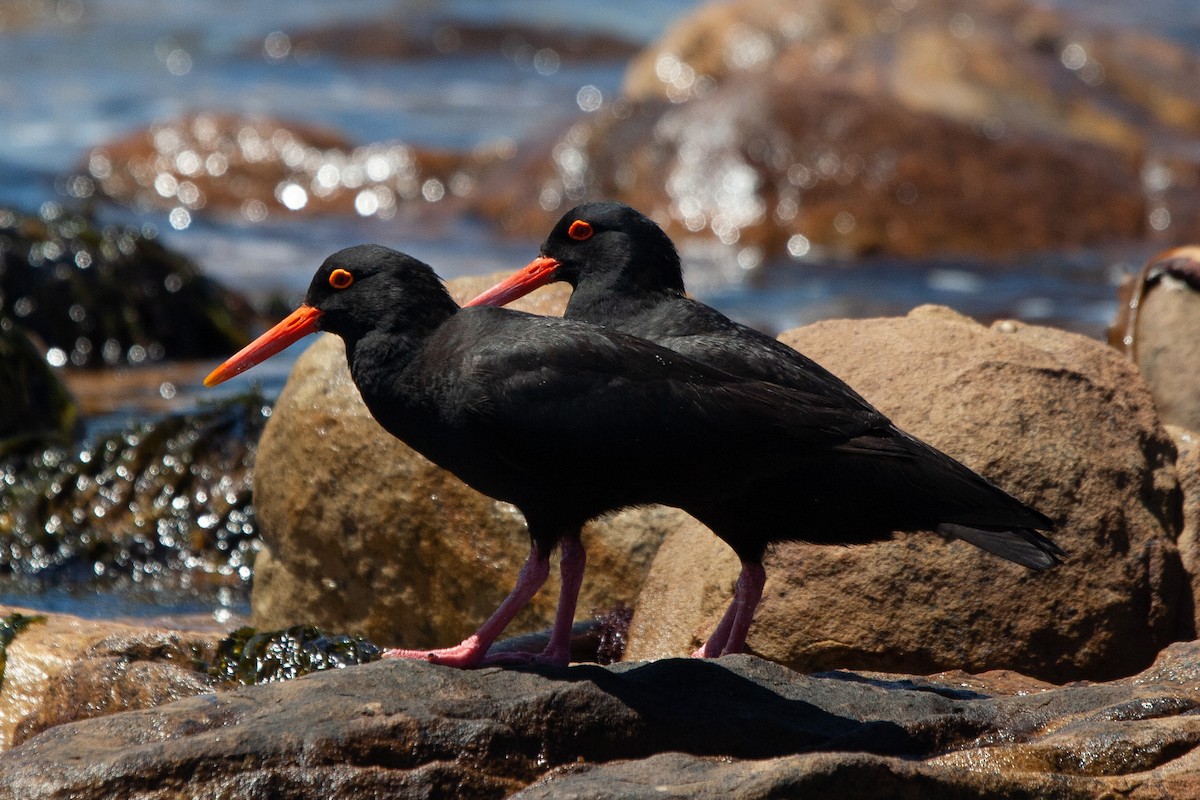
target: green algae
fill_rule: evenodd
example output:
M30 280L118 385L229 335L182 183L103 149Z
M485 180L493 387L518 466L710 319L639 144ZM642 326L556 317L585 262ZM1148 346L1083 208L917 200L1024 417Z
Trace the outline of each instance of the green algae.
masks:
M363 637L349 634L327 634L312 625L297 625L286 629L260 632L251 627L240 628L218 643L216 658L207 668L208 674L226 682L247 685L288 680L317 671L344 667L379 660L382 649Z

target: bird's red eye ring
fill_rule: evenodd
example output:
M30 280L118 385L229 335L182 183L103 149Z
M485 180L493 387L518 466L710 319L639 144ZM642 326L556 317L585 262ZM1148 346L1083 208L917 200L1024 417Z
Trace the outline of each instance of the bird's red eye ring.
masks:
M590 223L580 219L576 219L569 227L567 233L570 238L579 241L583 241L588 239L593 235L594 230Z
M349 271L339 268L331 272L328 279L329 284L332 288L340 290L348 288L354 281L354 276Z

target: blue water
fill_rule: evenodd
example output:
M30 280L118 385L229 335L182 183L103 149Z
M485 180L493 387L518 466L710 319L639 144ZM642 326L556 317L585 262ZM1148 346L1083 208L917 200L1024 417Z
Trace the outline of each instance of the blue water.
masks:
M349 60L332 56L269 58L263 53L267 35L347 22L432 16L500 25L506 22L608 32L642 45L656 39L679 14L698 4L690 0L443 0L357 0L353 3L301 0L246 3L229 0L61 0L45 3L41 16L0 29L0 204L32 211L48 201L62 199L54 180L79 166L87 150L157 121L203 110L261 114L331 126L358 144L398 139L434 147L463 148L507 138L521 143L579 114L575 93L588 83L610 98L618 93L625 63L615 60L573 62L543 72L499 54L396 61ZM1013 316L1099 335L1115 311L1114 285L1122 273L1136 269L1154 246L1052 253L999 265L962 260L772 263L750 275L721 253L684 253L692 290L735 317L777 331L827 317L901 314L922 303L943 303L982 319ZM445 278L523 265L535 252L537 242L505 239L483 223L467 220L434 226L403 214L391 220L348 218L280 220L258 225L196 216L189 227L175 231L162 214L135 217L156 226L167 243L192 255L211 275L250 294L299 296L324 254L357 241L376 241L400 248L436 265ZM1120 26L1159 33L1200 47L1200 4L1192 0L1056 0L1054 4ZM257 380L273 392L281 385L291 361L285 356L230 384L229 392ZM197 385L180 387L179 402L189 403L202 394ZM100 615L114 614L110 598L95 605ZM105 215L129 218L133 213L106 208ZM74 600L42 598L55 609ZM131 419L140 414L135 404L124 413Z

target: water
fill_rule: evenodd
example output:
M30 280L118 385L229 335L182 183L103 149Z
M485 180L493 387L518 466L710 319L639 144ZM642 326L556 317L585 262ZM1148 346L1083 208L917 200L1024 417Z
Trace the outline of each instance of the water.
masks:
M586 83L615 98L625 65L623 60L570 61L549 68L499 54L387 61L287 54L273 59L264 48L271 33L385 18L452 18L478 24L543 25L614 34L640 45L656 39L676 16L697 4L691 0L621 0L605 3L552 0L446 0L442 2L279 0L258 3L113 0L0 3L0 205L32 211L49 200L62 200L55 178L78 168L87 150L161 119L204 110L266 115L331 126L358 144L401 139L419 145L459 149L500 140L527 141L580 113L575 94ZM1149 245L1039 255L999 265L966 259L778 262L748 274L726 255L701 246L684 251L692 291L738 318L774 331L830 317L904 313L921 303L944 303L984 320L1013 316L1099 335L1116 310L1114 286L1122 273L1136 269L1153 248ZM434 264L445 278L516 267L535 254L536 241L504 239L482 222L456 219L440 226L404 213L391 220L347 218L276 220L262 225L196 215L187 229L174 230L164 214L142 215L105 207L106 217L155 224L168 244L191 255L213 276L252 295L298 298L323 255L350 244L372 240L402 249ZM1191 46L1200 46L1200 5L1191 0L1057 0L1057 5L1111 24L1161 33ZM112 597L0 597L0 601L113 615L137 614L145 605ZM272 394L280 388L295 355L285 353L219 390L236 393L255 381ZM110 429L150 412L133 400L96 423ZM203 394L197 383L208 365L198 365L195 381L179 385L176 402L187 406ZM180 600L179 613L196 609Z

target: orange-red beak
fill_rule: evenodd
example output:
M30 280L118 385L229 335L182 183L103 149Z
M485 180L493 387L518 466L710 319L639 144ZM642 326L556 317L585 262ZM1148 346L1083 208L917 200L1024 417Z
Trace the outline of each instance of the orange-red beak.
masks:
M492 287L465 304L467 306L487 305L492 306L502 306L527 294L537 288L552 282L556 279L556 272L561 265L555 258L541 256L505 280Z
M304 336L319 330L318 322L323 312L312 306L304 304L300 306L292 313L222 364L205 378L204 383L205 387L212 387L229 379L274 355Z

